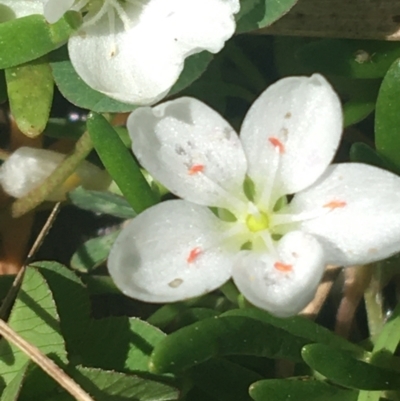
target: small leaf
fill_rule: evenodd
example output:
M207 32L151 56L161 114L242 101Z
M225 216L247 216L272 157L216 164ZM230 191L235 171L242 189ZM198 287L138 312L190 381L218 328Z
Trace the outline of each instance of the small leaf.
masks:
M39 15L33 15L8 21L0 24L0 69L12 67L28 62L44 55L57 48L63 43L68 40L69 36L78 28L81 22L81 16L78 12L69 11L55 24L49 25L43 16Z
M367 164L386 169L389 169L388 163L372 148L366 144L361 142L356 142L351 146L350 151L350 161L355 162L363 163Z
M0 401L17 401L19 397L22 387L27 371L30 361L28 361L17 373L16 375L6 387L2 393L1 396Z
M297 0L242 0L241 10L236 17L237 23L237 32L240 33L258 29L269 26L288 12L297 2Z
M157 373L174 372L180 372L206 361L213 357L229 355L253 355L261 357L278 358L284 358L294 361L299 361L301 349L309 341L255 319L239 316L227 316L206 319L181 329L169 335L156 346L152 354L150 364L150 370Z
M6 79L7 83L8 97L12 114L20 130L29 137L33 138L41 134L44 130L48 120L53 97L53 80L51 70L45 59L39 59L28 63L6 69Z
M83 273L89 273L106 261L111 248L121 230L117 230L117 231L88 240L81 246L77 250L73 255L70 262L71 268Z
M400 60L396 60L392 65L383 80L379 93L376 106L375 119L375 141L377 150L381 155L395 166L399 171L400 167L400 105Z
M298 401L356 401L358 396L358 391L347 390L333 386L325 382L307 378L308 379L301 378L299 379L279 379L261 380L251 385L250 390L250 394L253 400L258 401L286 401L292 399Z
M172 401L179 399L179 391L176 387L158 380L156 376L150 376L142 377L138 375L129 375L111 371L82 367L77 367L76 369L72 369L68 372L73 379L97 401L121 401L125 400L140 401ZM73 401L76 399L64 393L63 393L50 398L46 401Z
M136 213L139 213L157 202L157 198L141 172L138 165L123 143L118 134L104 117L96 113L90 113L87 122L87 128L96 150L105 167L120 189Z
M110 215L124 219L129 219L135 217L136 213L124 198L113 193L101 191L95 191L85 190L83 187L79 187L69 193L68 197L74 205L82 209L97 213Z
M136 108L134 105L123 103L113 99L89 87L78 75L72 65L69 59L66 46L50 54L50 65L52 70L55 83L62 94L69 102L79 107L102 113L107 112L114 113L131 111Z
M27 341L40 349L43 353L55 355L64 362L66 362L66 354L64 340L60 333L59 320L56 307L49 288L46 282L36 269L29 267L26 271L22 284L11 312L8 324ZM16 377L18 373L25 365L29 359L20 349L12 345L2 338L0 341L0 370L5 381L8 385Z
M326 377L330 380L342 386L362 390L378 391L379 390L400 390L400 373L373 365L367 363L356 359L353 355L348 352L332 348L322 344L311 344L304 347L302 351L302 355L304 360L310 367Z

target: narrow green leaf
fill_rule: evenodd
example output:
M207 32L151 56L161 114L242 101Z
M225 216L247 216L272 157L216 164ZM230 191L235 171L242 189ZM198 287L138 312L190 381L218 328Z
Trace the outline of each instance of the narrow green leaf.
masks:
M119 187L121 191L136 213L139 213L158 202L156 196L142 174L139 167L127 149L114 129L104 117L96 113L90 113L87 122L87 127L95 148L105 167Z
M395 166L400 169L400 84L400 60L396 60L392 65L383 80L379 93L376 106L375 119L375 142L377 151Z
M73 379L97 401L123 401L127 400L138 401L171 401L179 399L179 390L175 387L169 384L159 381L157 377L149 375L145 377L137 375L129 375L111 371L82 367L77 367L76 369L72 369L68 372ZM74 401L74 398L64 393L62 393L48 399L45 401Z
M303 346L309 342L303 338L295 336L281 329L277 328L255 319L241 316L227 316L206 319L181 329L169 335L156 346L152 354L150 364L150 370L157 373L174 372L181 372L213 357L229 355L253 355L261 357L278 358L284 358L294 361L301 360L300 353Z
M136 213L125 199L113 193L101 191L94 191L86 190L81 187L79 187L69 193L68 197L73 204L79 208L97 213L111 215L125 219L129 219L135 217Z
M77 250L73 255L70 262L71 268L83 273L89 273L106 261L111 248L121 230L117 230L117 231L88 240L81 246Z
M36 269L29 267L26 272L19 292L11 312L8 324L27 341L40 349L43 353L48 354L55 355L61 360L66 362L66 354L64 340L60 333L60 328L56 306L49 288L46 282ZM3 339L0 339L0 371L5 382L9 384L23 367L29 359L23 352Z
M265 311L255 308L247 308L243 309L237 309L226 312L220 316L222 317L229 316L241 316L256 319L286 331L292 335L303 338L309 342L323 343L332 347L336 347L341 349L345 349L358 352L361 356L364 350L356 345L351 343L345 339L335 334L331 331L302 316L297 316L289 318L279 318L272 315Z
M384 76L392 63L400 56L400 48L397 43L381 41L353 40L330 39L321 39L304 46L296 53L300 63L315 71L326 74L338 75L355 78L380 78Z
M322 344L312 344L304 347L302 351L302 355L304 360L310 367L337 384L354 389L375 391L382 390L400 390L400 373L373 365L367 363L356 359L353 355L348 352L332 348Z
M298 401L357 401L358 391L347 390L334 386L322 381L318 381L310 378L302 378L294 379L279 379L261 380L251 385L250 390L250 394L253 400L258 401L286 401L292 399Z
M366 144L360 142L356 142L351 146L350 151L350 160L354 162L364 163L378 167L388 169L389 167L387 162L372 148Z
M60 264L53 262L34 262L36 266L44 277L53 293L61 323L61 328L65 338L70 361L90 366L110 369L136 371L147 371L151 352L156 344L164 338L165 334L156 328L147 323L135 318L130 319L126 317L112 317L98 320L90 318L90 309L89 294L75 274Z
M53 98L53 80L51 70L46 60L41 58L19 66L9 68L5 70L7 83L8 97L12 114L20 130L26 135L33 138L41 134L44 130L48 120Z
M26 374L30 361L28 361L17 373L14 377L6 387L1 395L0 401L17 401L19 397Z
M71 103L79 107L91 110L99 113L108 112L112 113L132 111L135 107L134 105L123 103L110 98L88 86L78 75L72 65L69 59L67 49L64 47L50 54L50 64L53 74L54 80L59 90L66 99Z
M80 13L69 11L59 21L50 26L42 15L32 15L25 17L11 20L0 24L0 69L12 67L28 62L44 55L57 48L63 43L68 40L69 36L78 28L81 23L81 18Z
M241 33L269 26L274 22L281 18L284 15L297 3L297 0L241 0L241 9L236 17L237 23L237 32Z

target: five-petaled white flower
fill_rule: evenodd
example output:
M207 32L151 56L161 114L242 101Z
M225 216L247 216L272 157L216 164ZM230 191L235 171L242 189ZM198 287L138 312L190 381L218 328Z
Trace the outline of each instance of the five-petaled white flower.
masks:
M375 167L356 163L330 164L339 144L342 128L342 115L340 101L328 82L318 74L309 77L292 77L283 79L268 88L253 104L243 122L240 138L222 117L203 103L193 98L182 98L151 108L139 108L130 115L128 125L134 153L151 175L184 200L166 201L148 209L133 220L125 227L112 248L108 263L109 271L117 286L127 295L148 302L171 302L201 295L219 287L232 277L240 291L250 302L279 316L288 316L298 313L312 299L327 264L342 265L365 264L384 258L400 250L400 178L391 173ZM254 185L252 192L244 190L249 177ZM207 206L215 207L213 213Z
M92 88L120 101L135 104L152 104L165 97L178 78L183 68L185 58L193 54L206 50L212 53L219 52L227 39L233 35L235 28L234 14L238 12L240 7L239 0L47 0L0 0L0 3L12 9L17 17L35 13L43 14L50 23L56 22L68 10L83 11L83 26L69 39L68 46L70 59L79 76Z

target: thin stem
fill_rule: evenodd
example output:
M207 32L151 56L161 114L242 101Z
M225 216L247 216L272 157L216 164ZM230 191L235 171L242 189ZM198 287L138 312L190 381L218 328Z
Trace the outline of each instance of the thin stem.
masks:
M11 213L14 218L20 217L32 210L42 203L58 187L75 171L79 164L83 161L93 148L92 140L86 131L77 142L73 153L66 157L63 161L45 181L38 187L31 190L28 194L14 202L11 206Z

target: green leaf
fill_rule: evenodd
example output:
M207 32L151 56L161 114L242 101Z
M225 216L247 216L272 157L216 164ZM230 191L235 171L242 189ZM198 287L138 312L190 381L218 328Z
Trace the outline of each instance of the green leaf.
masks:
M241 9L236 17L237 23L237 32L240 33L257 29L269 26L288 12L296 4L298 0L241 0Z
M194 367L190 371L190 376L196 385L206 393L220 401L251 401L249 394L249 386L256 381L261 380L262 376L248 369L230 361L222 359L215 359Z
M300 63L316 72L327 74L338 75L355 78L380 78L384 76L392 63L400 56L400 48L397 43L381 41L353 40L331 39L321 39L310 43L300 48L297 54L298 59Z
M150 376L143 377L136 375L128 375L115 372L83 367L79 367L68 372L75 381L97 401L171 401L179 399L179 390L173 386L158 380L158 378ZM70 401L75 399L68 394L62 393L48 399L45 401Z
M135 107L134 105L123 103L113 99L89 87L78 75L72 65L69 59L67 49L64 47L50 54L50 65L52 69L54 80L61 94L71 103L79 107L98 112L98 113L109 112L115 113L132 111Z
M363 163L371 165L382 168L389 169L388 163L372 148L366 144L361 142L356 142L351 146L350 151L350 161L355 162Z
M49 288L46 282L36 269L28 267L25 274L20 291L18 293L17 298L12 309L8 323L11 327L27 341L40 349L45 354L50 355L55 355L59 359L66 363L66 354L64 340L60 333L60 329L59 320L56 307ZM23 352L2 338L0 341L0 371L5 382L9 384L23 367L29 359Z
M86 190L82 187L79 187L69 193L67 198L76 206L82 209L97 213L111 215L125 219L129 219L135 217L136 213L124 198L113 193L101 191L94 191Z
M30 364L29 360L17 373L4 390L0 398L0 401L17 401L22 388L23 383L26 376L27 370Z
M165 335L161 331L147 323L135 318L130 319L126 317L112 317L98 320L90 318L90 309L89 296L82 283L75 274L60 264L53 262L35 262L35 265L46 279L49 286L54 295L61 324L61 330L64 335L70 361L75 364L80 363L84 365L109 369L147 371L150 355L155 345L163 339Z
M7 99L7 90L5 78L5 74L4 70L0 70L0 104L4 103Z
M32 15L25 17L11 20L0 24L0 69L3 69L16 66L38 58L52 51L68 40L69 36L78 28L81 22L81 16L78 12L69 11L55 24L49 25L43 16L39 15Z
M53 80L51 70L46 60L41 58L22 65L6 69L5 74L7 83L8 97L12 114L20 130L26 135L33 138L41 134L44 130L48 120L53 98Z
M157 198L141 172L138 165L121 140L118 134L104 117L96 113L90 113L87 122L87 128L96 150L105 167L118 186L125 197L136 213L139 213L157 202Z
M400 84L400 60L396 60L392 65L383 80L379 93L376 106L375 119L375 140L377 151L386 159L390 162L398 169L400 169Z
M302 378L298 379L272 379L259 381L251 385L250 390L250 394L253 400L258 401L286 401L292 399L298 401L356 401L358 396L358 391L347 390L333 386L325 382L307 378Z
M302 316L297 316L289 318L279 318L272 315L265 311L255 308L246 308L244 309L237 309L226 312L220 316L222 317L229 316L241 316L256 319L273 326L282 329L295 336L304 338L309 342L313 342L322 343L337 348L350 350L362 354L364 350L356 345L351 343L345 339L335 334L331 331Z
M371 390L375 391L382 390L396 390L400 389L400 373L373 365L367 363L356 359L351 353L344 351L332 348L322 344L312 344L304 347L302 351L302 355L304 360L310 367L330 380L342 386L362 390Z
M81 245L73 255L70 262L71 268L83 273L89 273L106 261L111 248L121 230L117 230L117 231L88 240L82 245Z
M196 54L192 55L186 59L184 64L184 68L177 82L173 86L169 92L167 96L174 95L187 87L200 77L207 68L209 64L213 59L213 55L206 51Z
M183 328L169 335L156 346L152 354L150 364L150 370L157 373L174 372L180 372L206 361L213 357L229 355L253 355L261 357L278 358L284 358L294 361L300 361L301 348L310 341L295 336L281 329L277 328L255 319L241 316L227 316L207 319Z

